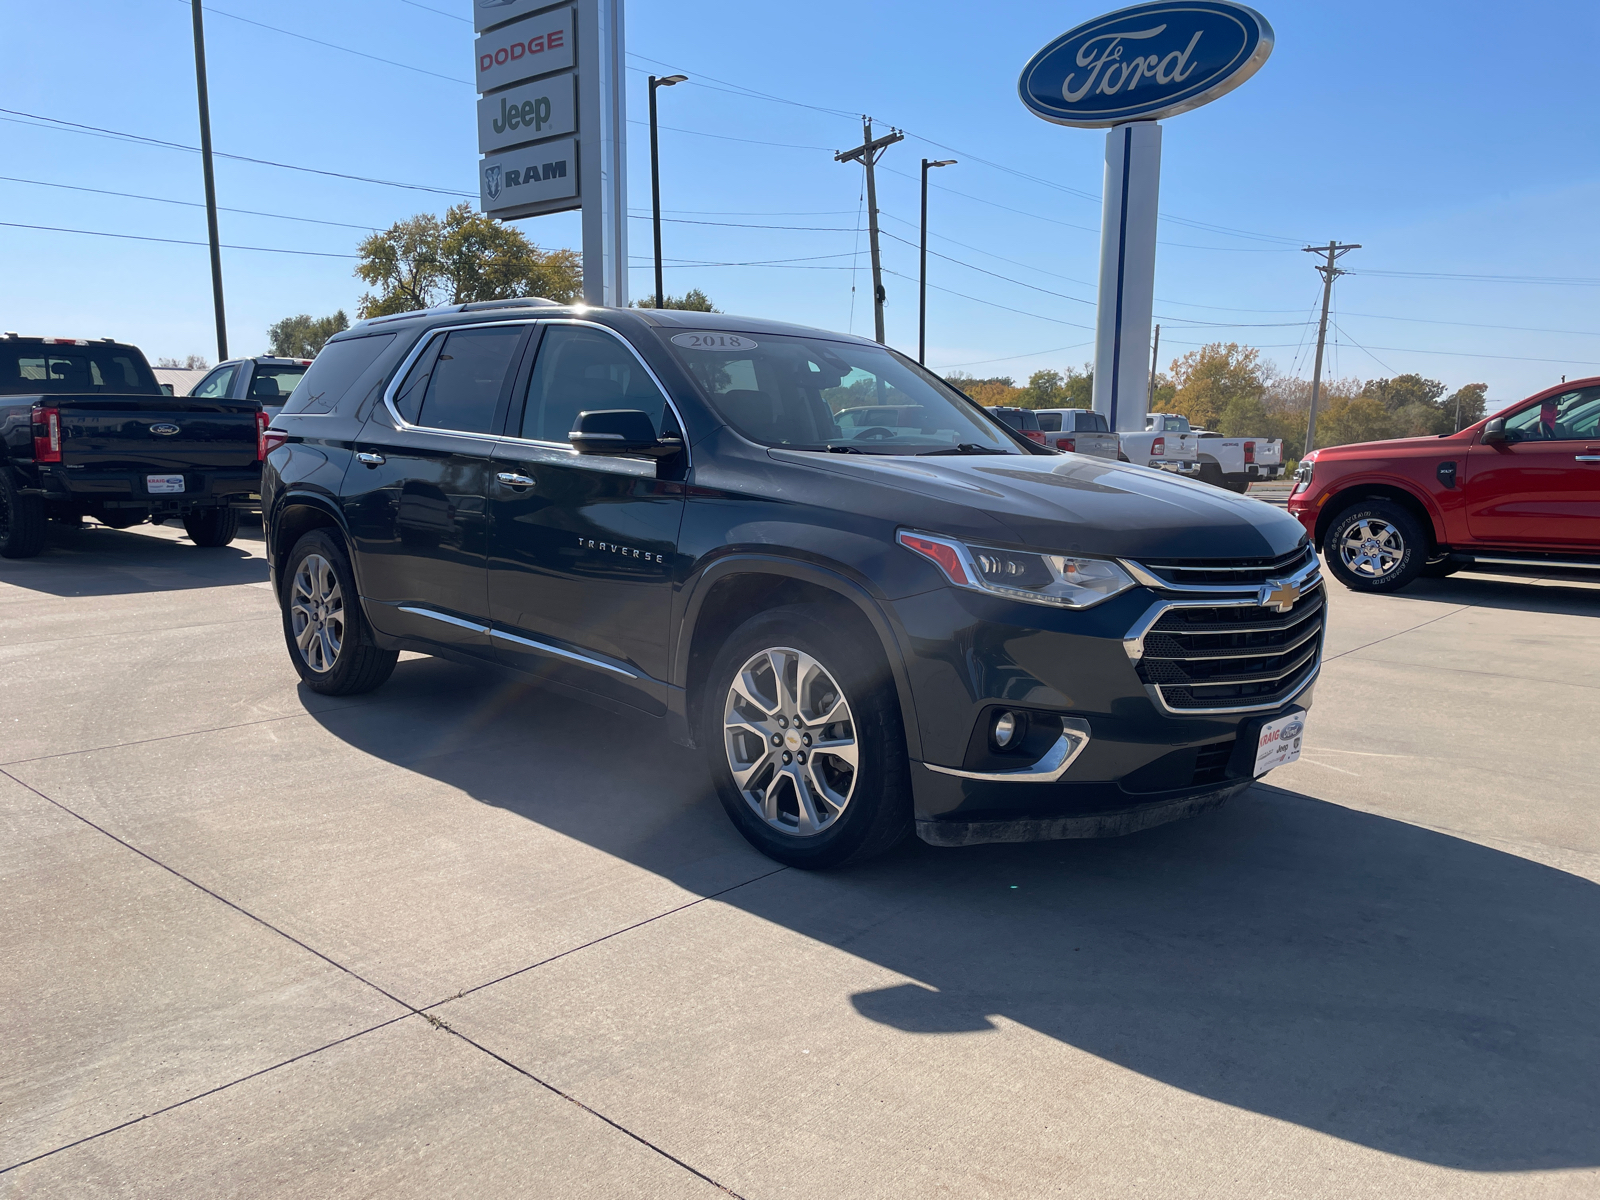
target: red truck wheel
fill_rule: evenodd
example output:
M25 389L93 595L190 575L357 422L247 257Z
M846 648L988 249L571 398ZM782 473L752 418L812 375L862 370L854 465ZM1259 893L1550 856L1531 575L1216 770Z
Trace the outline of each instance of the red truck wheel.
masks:
M1413 582L1423 570L1429 545L1421 527L1409 510L1386 500L1369 500L1357 503L1339 513L1329 525L1323 544L1324 560L1330 572L1345 586L1356 591L1388 593L1398 591Z

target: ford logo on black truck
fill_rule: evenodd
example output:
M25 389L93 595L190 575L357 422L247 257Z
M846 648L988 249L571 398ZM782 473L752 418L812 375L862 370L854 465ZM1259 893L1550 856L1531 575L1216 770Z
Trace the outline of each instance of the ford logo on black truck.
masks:
M149 426L150 433L157 436L173 436L180 432L179 426L173 423L167 422L159 422Z

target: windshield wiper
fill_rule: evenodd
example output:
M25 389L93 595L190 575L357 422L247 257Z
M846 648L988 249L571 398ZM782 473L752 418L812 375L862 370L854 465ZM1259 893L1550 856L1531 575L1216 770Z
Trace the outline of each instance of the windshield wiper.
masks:
M972 443L960 443L953 447L927 451L919 452L917 456L959 455L990 455L997 454L1004 455L1010 453L1004 449L987 447Z

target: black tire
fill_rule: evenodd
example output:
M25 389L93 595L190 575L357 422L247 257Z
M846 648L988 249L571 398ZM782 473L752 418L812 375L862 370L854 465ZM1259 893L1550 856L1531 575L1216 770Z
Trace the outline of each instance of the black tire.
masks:
M193 510L183 516L183 523L187 534L198 547L221 547L230 544L237 535L239 524L238 510L225 506Z
M47 527L45 510L42 497L22 494L8 466L0 462L0 557L16 559L38 556L45 544Z
M880 648L824 606L800 604L760 613L740 626L719 650L700 699L698 738L719 797L735 827L757 850L783 864L804 869L822 869L864 860L887 851L911 832L913 815L910 773L898 696ZM771 719L756 723L784 741L774 748L754 731L731 735L742 740L738 752L754 762L771 757L745 781L771 797L772 818L765 817L736 785L725 723L734 682L754 657L767 650L794 652L793 664L800 670L802 654L821 667L800 688L792 725L782 713L786 700L770 710L754 705L737 708L738 713L772 712ZM857 761L843 793L844 761L810 745L814 730L818 746L853 743ZM851 719L806 726L805 717L824 715L832 687ZM799 787L807 786L807 804L824 818L816 832L804 832ZM802 780L820 780L846 802L833 806ZM775 674L770 667L755 674L769 679ZM794 762L780 767L779 755Z
M1372 593L1394 593L1406 587L1422 573L1430 547L1421 524L1409 510L1391 501L1375 499L1355 503L1337 514L1327 528L1323 546L1325 564L1332 575L1350 590Z
M1226 489L1239 494L1247 494L1251 482L1248 476L1227 476L1223 485Z
M1221 488L1227 487L1225 478L1218 464L1211 462L1201 462L1197 478L1201 482Z
M347 553L337 536L318 528L305 534L296 544L288 557L280 595L284 635L291 659L307 688L324 695L353 695L373 690L388 680L395 667L399 652L378 648L363 612ZM307 565L306 578L319 590L318 601L324 600L326 578L320 578L321 568L314 558L327 566L337 587L337 604L306 605L301 568ZM318 607L325 611L321 621L311 621L310 650L302 651L295 627L302 619L313 618Z

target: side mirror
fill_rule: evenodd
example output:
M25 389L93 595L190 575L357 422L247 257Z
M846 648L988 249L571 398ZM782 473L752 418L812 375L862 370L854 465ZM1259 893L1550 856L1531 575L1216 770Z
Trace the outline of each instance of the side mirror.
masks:
M1481 441L1486 444L1501 443L1509 441L1505 426L1505 418L1494 418L1485 425L1481 434Z
M654 457L665 457L683 450L682 439L674 437L657 437L652 419L641 410L596 410L580 412L569 437L572 446L581 454L628 455Z

